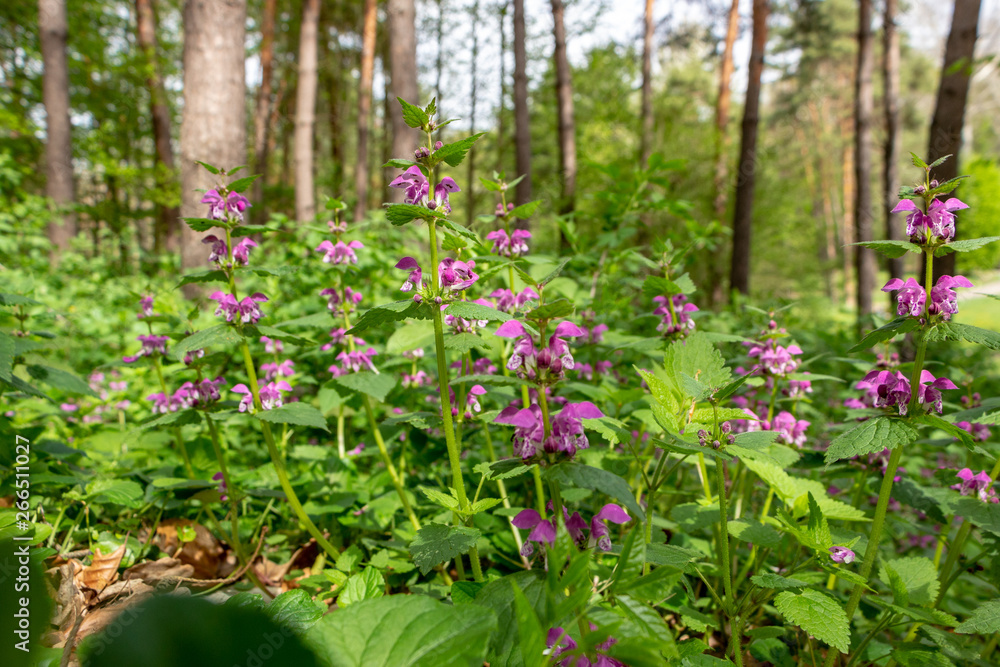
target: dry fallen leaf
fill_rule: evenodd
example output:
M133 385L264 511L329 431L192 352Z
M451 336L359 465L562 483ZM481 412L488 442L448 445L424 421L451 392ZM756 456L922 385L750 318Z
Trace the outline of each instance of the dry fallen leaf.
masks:
M123 575L123 581L140 581L154 586L162 580L173 578L192 578L194 574L194 566L183 563L177 558L165 557L158 560L139 563L125 571Z
M99 549L96 549L91 565L87 566L75 575L75 582L80 589L89 589L99 595L109 584L114 582L118 577L117 571L126 550L126 544L124 540L121 546L109 554L103 555Z
M224 556L225 550L207 528L187 519L166 519L158 525L154 539L156 546L166 554L194 567L194 577L209 579L218 577L221 563L225 561ZM195 532L195 539L182 544L178 538L178 528L191 527Z

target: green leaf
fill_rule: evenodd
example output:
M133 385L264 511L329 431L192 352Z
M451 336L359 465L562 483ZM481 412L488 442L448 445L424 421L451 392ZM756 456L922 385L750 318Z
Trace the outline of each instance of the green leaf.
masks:
M812 493L823 515L829 519L839 519L853 521L863 521L868 520L862 511L848 504L829 497L822 481L789 476L780 466L770 462L743 458L743 464L774 489L776 494L786 505L789 509L801 514L806 513L807 505L800 505L797 501L806 498L807 494Z
M286 343L302 346L308 346L315 345L315 342L287 332L272 326L258 325L252 328L261 335L280 340Z
M538 208L542 202L541 200L535 200L516 207L509 212L508 216L514 218L525 219L531 216Z
M1000 240L1000 236L990 236L971 239L964 239L951 242L936 248L934 252L935 256L942 256L952 252L970 252L978 249L993 242Z
M916 167L925 169L928 167L927 163L914 152L910 152L912 164Z
M647 561L653 564L661 566L666 566L680 570L684 570L688 564L695 561L704 559L705 555L700 552L673 545L654 543L646 545L646 552L645 556Z
M298 633L303 633L321 618L327 609L326 605L321 605L313 602L307 592L301 589L293 589L280 594L263 609L266 614L279 624Z
M925 193L924 197L932 197L938 195L948 194L958 187L958 186L963 179L969 178L969 175L961 175L942 183L937 187L929 190Z
M391 159L382 165L382 168L390 168L407 169L418 164L418 163L412 160L402 159Z
M226 283L229 279L224 271L217 269L212 269L184 275L176 287L181 287L188 284L215 282L219 282Z
M546 647L546 632L541 623L535 610L523 592L515 586L512 590L513 595L515 616L518 629L521 650L524 662L530 665L541 664L546 661L543 653Z
M445 349L457 351L463 354L473 349L491 350L491 345L480 336L476 334L468 332L464 332L448 336L444 339L444 345Z
M728 528L730 535L739 540L770 548L776 547L780 544L781 536L775 529L770 526L747 519L740 519L728 522Z
M558 299L552 302L547 303L536 308L527 313L526 318L538 321L567 317L573 314L575 308L573 303L566 299Z
M6 334L0 333L0 379L10 381L13 370L13 364L15 353L15 340Z
M769 589L799 589L807 587L808 583L800 580L771 573L751 576L751 581L759 587Z
M93 503L109 503L121 505L135 509L141 507L144 493L142 487L134 481L124 480L99 479L91 482L86 486L86 497Z
M730 382L731 372L726 366L721 352L701 333L696 333L683 340L671 343L664 355L664 368L667 374L679 389L685 388L683 375L712 390L722 388Z
M21 295L5 293L0 293L0 305L4 306L27 305L43 305L42 303L33 299Z
M911 426L902 420L888 417L877 417L861 423L854 428L836 437L831 443L825 454L825 461L828 466L837 461L881 451L886 448L893 449L910 444L918 438L918 432Z
M394 226L399 226L404 225L415 219L426 219L429 217L434 217L429 210L425 207L409 204L391 204L387 206L385 211L387 220Z
M216 175L220 173L220 169L209 164L201 161L195 160L195 162L203 167L211 173L211 174Z
M487 133L478 133L462 140L444 145L439 149L433 152L431 156L431 163L436 164L441 161L443 161L450 166L455 167L460 165L475 142Z
M480 384L489 387L515 386L516 387L528 385L529 383L515 376L509 376L482 374L471 374L473 375L459 376L452 379L449 384L453 386L456 386L464 382L468 385L475 384Z
M970 449L974 449L976 445L970 433L955 424L946 421L936 415L928 412L918 416L919 421L942 431L948 435L960 441L965 446Z
M876 241L860 242L849 244L869 248L881 253L891 258L898 258L904 256L907 252L922 253L923 251L921 247L911 242L899 240L880 240Z
M90 387L86 381L71 373L51 367L39 365L29 365L26 370L31 377L40 382L54 388L71 394L92 396L90 397L99 397Z
M956 632L963 634L978 634L987 636L1000 631L1000 599L996 599L985 602L972 612L971 617L962 623L956 628Z
M213 327L195 333L174 344L170 350L171 354L176 358L182 358L189 352L215 346L225 346L238 344L242 339L234 328L228 324L220 324Z
M519 459L505 459L491 463L487 461L479 464L474 468L477 473L486 475L486 480L509 479L521 475L529 470L530 466L524 465Z
M890 655L900 667L955 667L954 663L937 648L917 643L904 643L895 645Z
M850 642L849 621L845 612L838 602L829 596L812 589L805 589L798 593L786 592L779 593L775 598L774 606L788 621L800 627L810 635L846 654L849 650Z
M468 604L474 602L477 594L487 584L480 582L460 581L452 584L451 591L451 596L453 604L457 605L462 604Z
M933 340L957 340L962 339L968 342L981 345L992 350L1000 350L1000 333L973 326L950 322L939 322L931 331Z
M644 516L643 510L637 503L629 485L619 476L608 471L573 462L564 462L548 468L547 473L549 477L564 485L589 489L601 492L623 503L630 512L633 520Z
M269 410L263 410L256 413L256 418L264 422L315 427L329 432L326 419L320 411L311 405L301 402L291 402Z
M230 192L243 193L249 188L256 179L260 178L261 174L255 174L238 179L228 184L227 188Z
M426 574L436 566L467 553L480 537L481 533L477 529L461 526L450 526L434 523L429 523L420 528L416 536L409 546L409 550L414 562L420 569L422 573Z
M374 307L365 312L347 333L357 335L375 327L380 327L386 324L407 319L409 317L417 317L422 306L411 299L405 299L398 301ZM419 319L426 319L424 316Z
M397 100L400 104L402 108L402 114L404 122L410 127L419 129L425 127L429 121L429 116L423 109L408 102L397 96Z
M338 606L342 609L365 600L370 600L383 597L385 590L385 583L382 575L376 568L369 566L364 571L350 576L345 584L337 600Z
M431 487L421 486L418 488L428 499L446 509L457 512L460 507L458 500L453 494L449 495Z
M498 618L505 619L496 632L489 638L487 660L491 665L503 665L507 667L525 667L522 651L518 623L509 621L515 618L514 588L520 590L533 609L545 608L548 603L547 587L544 572L536 569L517 572L489 583L477 594L474 604L492 611ZM535 667L534 663L526 667Z
M493 181L489 180L483 177L478 177L481 183L488 191L495 192L501 192L501 185Z
M438 225L447 229L457 234L472 243L478 245L483 245L482 241L476 233L463 226L445 218L440 218L437 222Z
M224 223L223 221L205 218L183 218L182 220L193 230L197 232L204 232L216 227L223 227Z
M468 320L485 320L505 322L514 318L508 314L491 307L467 301L458 301L449 305L446 309L443 314L455 316Z
M864 336L862 340L848 351L850 354L868 349L878 344L891 339L898 334L904 334L916 328L918 323L916 318L901 316Z
M335 382L351 390L367 394L380 402L384 402L386 397L396 384L396 378L392 375L380 373L378 374L366 371L339 376L334 378Z
M779 639L772 637L758 639L750 644L749 649L751 655L757 660L775 667L796 667L796 662L792 659L789 646Z
M894 603L904 607L909 605L909 592L905 583L900 575L890 563L883 563L880 568L880 577L887 582L893 595Z
M542 279L537 282L537 286L542 286L546 285L560 275L565 267L572 258L568 257L562 259L553 270Z

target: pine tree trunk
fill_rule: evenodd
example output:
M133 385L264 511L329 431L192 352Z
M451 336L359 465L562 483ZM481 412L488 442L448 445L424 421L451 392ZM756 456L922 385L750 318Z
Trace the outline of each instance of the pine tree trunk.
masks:
M294 146L295 154L295 185L296 219L300 222L311 222L315 215L314 170L313 158L315 118L318 78L318 38L319 0L303 0L303 6L298 67L298 78Z
M443 96L442 89L444 66L445 47L444 44L444 34L445 22L444 18L446 10L445 5L445 0L436 0L437 10L436 33L435 89L435 98L440 118L447 118L441 111Z
M559 209L560 214L572 213L575 208L575 196L577 169L576 142L571 69L568 63L564 22L564 8L562 0L551 0L554 25L555 48L554 53L556 76L556 87L558 118L558 132L561 175L561 195Z
M527 57L524 0L514 0L514 58L515 62L514 75L515 141L516 167L517 175L524 177L516 186L515 203L519 205L529 202L532 197L531 172L531 150L530 119L528 107L528 83L526 69Z
M46 193L57 207L69 207L75 202L75 191L73 174L68 68L66 50L68 30L65 0L39 0L39 28L44 70L43 79L43 100L46 112ZM75 215L67 210L55 213L48 227L48 234L56 255L68 249L77 231Z
M713 204L716 218L720 223L725 217L727 202L727 157L729 112L731 97L730 83L734 69L733 48L738 32L739 12L739 0L732 0L727 22L727 28L720 70L715 115L715 126L714 149L715 165L713 187ZM709 269L710 295L709 301L712 306L723 300L722 272L723 268L719 262L712 262Z
M479 0L475 0L471 9L472 14L471 21L471 30L473 38L471 56L471 88L470 95L471 105L469 121L470 125L470 135L476 133L476 119L478 88L478 75L477 64L479 52L478 30L480 5ZM477 149L473 146L466 158L467 170L466 178L467 206L467 226L471 227L476 214L475 161Z
M157 55L156 24L152 0L136 0L137 41L145 59L147 68L146 84L150 95L152 125L156 155L156 181L158 189L166 189L169 183L174 182L174 156L171 141L171 118ZM158 255L166 250L177 251L178 245L179 206L158 205L154 234L154 253Z
M205 217L206 207L200 203L202 196L198 189L211 189L217 186L217 179L194 161L198 160L227 169L243 164L246 159L246 131L245 36L246 0L186 0L183 13L184 39L183 57L184 71L184 100L180 145L181 151L182 217ZM183 269L207 265L209 253L201 241L205 234L181 225L181 258Z
M873 240L874 211L872 206L871 181L872 145L871 127L874 108L873 74L874 64L871 23L872 19L872 0L859 0L858 52L855 85L854 141L855 145L855 188L854 211L856 242L865 242ZM866 320L872 314L872 295L875 288L876 271L877 267L874 250L856 245L854 250L857 296L856 295L858 320Z
M767 18L769 11L768 0L753 0L752 46L749 67L748 84L742 126L740 154L738 165L733 225L733 246L730 276L730 288L745 294L749 293L753 204L757 164L756 157L760 89L767 38Z
M253 184L253 199L255 203L253 219L261 224L266 221L263 193L268 175L268 158L272 142L269 135L274 123L272 119L272 109L277 107L276 103L272 105L274 39L276 8L277 0L264 0L261 27L260 59L261 63L261 83L257 92L256 111L254 118L255 135L254 140L254 173L261 175Z
M509 0L505 0L499 9L500 66L500 91L497 118L497 161L496 172L504 171L504 150L505 126L504 119L506 107L506 86L507 76L506 71L507 43L505 27L509 6Z
M389 47L391 87L393 97L399 97L412 104L420 105L416 60L415 14L414 0L388 0ZM408 127L403 120L398 103L390 103L393 140L392 147L392 158L412 159L421 137L418 130ZM393 188L390 194L392 201L401 202L404 194L403 189ZM389 178L394 177L394 172Z
M653 13L655 0L646 0L645 6L642 72L642 124L640 162L640 167L645 168L652 152L654 125L652 97L652 59L654 28Z
M362 48L358 100L358 116L357 120L358 140L357 163L355 174L355 193L357 197L354 212L354 221L363 220L367 210L367 199L370 174L369 155L369 117L371 112L377 21L377 0L365 0L362 36Z
M890 214L896 203L899 184L899 151L900 119L899 103L900 91L900 38L895 24L897 8L897 0L885 0L883 23L883 54L884 110L885 130L883 186L884 197L883 212L885 216L886 238L893 240L902 240L904 230L896 215ZM904 278L904 257L888 259L889 278ZM894 304L894 297L889 293L890 306Z
M956 0L950 33L947 39L941 78L931 127L927 160L928 164L946 155L953 156L934 170L932 177L943 183L959 175L962 135L981 5L980 0ZM934 260L934 279L942 275L954 275L956 264L956 252ZM961 224L956 229L961 236Z

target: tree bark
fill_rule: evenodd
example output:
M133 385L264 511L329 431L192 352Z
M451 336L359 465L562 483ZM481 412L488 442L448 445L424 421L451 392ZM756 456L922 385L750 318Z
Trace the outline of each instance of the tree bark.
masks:
M479 53L478 28L480 4L479 0L475 0L471 9L471 30L473 39L471 57L471 85L470 98L471 102L470 117L470 135L475 134L476 130L476 119L478 87L478 75L477 64ZM467 226L471 227L476 214L475 161L476 149L473 145L466 158L467 169L466 180L467 205L466 209Z
M506 99L506 58L507 54L506 19L509 7L509 0L505 0L499 9L500 66L500 92L497 116L497 163L496 172L504 172L504 148L505 126L504 120Z
M358 116L357 120L358 138L357 165L355 173L355 191L357 198L354 211L354 221L361 221L366 214L369 179L370 175L369 154L369 119L372 103L372 93L376 40L377 18L377 0L365 0L362 36L362 46L358 101Z
M855 83L854 139L855 147L855 188L854 211L856 243L874 240L873 232L874 212L872 205L871 163L872 159L872 145L871 128L874 105L873 77L874 63L871 22L872 18L872 0L859 0L858 50ZM874 250L860 246L854 246L854 257L857 294L856 298L859 321L868 318L872 312L872 294L875 288L876 270L876 260Z
M568 63L564 22L564 8L562 0L551 0L554 25L555 48L554 52L558 118L558 131L561 174L561 199L559 209L560 214L572 213L575 208L575 198L577 167L573 97L571 68Z
M440 118L446 118L440 111L442 102L442 89L444 66L444 56L445 52L444 39L445 15L446 9L445 4L445 0L436 0L437 10L436 35L435 88L435 99Z
M203 195L196 189L210 189L217 186L217 179L194 161L198 160L227 169L243 164L246 158L245 63L245 38L246 0L186 0L183 13L184 37L183 57L184 71L184 104L181 129L181 147L182 217L205 217L206 207L200 201ZM205 234L181 225L181 261L184 269L207 265L209 253L201 241Z
M76 233L76 217L68 208L75 202L75 191L72 160L72 146L68 68L66 50L68 30L65 0L39 0L39 28L44 70L43 77L43 100L46 112L46 194L60 210L54 214L47 231L56 256L67 250Z
M727 157L729 112L731 97L730 83L734 69L733 48L738 32L739 12L739 0L732 0L727 20L727 28L720 70L715 115L715 125L714 148L715 165L713 187L713 205L716 218L720 223L725 217L727 202ZM717 262L712 262L709 268L709 303L713 306L723 300L722 274L723 267ZM651 1L647 7L651 13Z
M653 13L655 0L646 0L644 18L644 29L642 75L642 126L640 160L640 167L645 169L652 151L654 125L652 96L652 75L651 71L654 29Z
M514 10L514 92L516 175L524 177L516 186L515 201L518 206L530 201L532 197L531 172L531 150L530 119L528 107L528 85L526 69L527 57L524 0L513 0Z
M733 246L730 276L730 288L744 294L749 293L753 202L755 189L757 133L758 129L760 88L767 40L767 18L769 11L768 0L753 0L753 13L752 44L749 66L748 84L743 117L740 153L737 175L736 194L733 223Z
M152 0L135 0L138 43L146 61L147 69L146 84L150 95L151 117L156 155L156 187L161 190L167 189L174 180L175 163L171 140L171 118L157 55L156 24ZM158 255L165 250L177 251L178 245L179 206L174 205L158 205L154 232L154 253Z
M303 0L303 7L300 39L294 147L295 155L295 185L296 219L300 222L311 222L315 216L316 210L315 204L313 151L318 77L318 42L319 0Z
M897 0L885 0L883 20L883 69L884 91L884 117L886 132L884 153L883 191L884 195L883 208L887 238L893 240L902 240L904 230L896 216L890 212L897 202L897 194L900 183L898 169L899 155L900 115L899 107L900 87L900 40L896 25ZM903 257L887 260L890 278L903 278L905 269ZM893 294L888 294L890 306L894 304Z
M388 0L388 15L390 72L392 95L415 105L420 104L416 60L415 14L414 0ZM408 127L403 120L399 104L390 104L393 137L392 152L394 158L412 159L420 140L419 130ZM401 202L404 194L403 189L393 188L390 194L392 201Z
M942 72L933 119L931 125L927 162L930 163L946 155L952 156L935 170L932 176L942 183L959 175L962 135L981 5L980 0L955 0L951 30L947 39ZM934 261L934 280L943 275L955 275L956 253L951 253ZM956 228L960 234L961 228L960 223ZM943 201L951 197L944 196Z
M268 159L271 143L269 133L274 124L270 120L272 116L272 108L276 108L276 103L272 106L274 39L276 8L277 0L264 0L261 27L261 44L260 49L261 71L261 83L257 92L256 111L254 118L255 129L254 162L254 171L261 176L253 184L253 200L256 204L253 218L261 224L266 221L263 193L268 173Z

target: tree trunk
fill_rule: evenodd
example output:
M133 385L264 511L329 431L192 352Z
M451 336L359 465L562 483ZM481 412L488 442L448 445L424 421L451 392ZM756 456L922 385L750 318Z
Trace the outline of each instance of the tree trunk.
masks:
M873 231L874 211L872 206L871 179L872 145L871 128L874 105L873 79L874 61L871 24L872 18L872 0L859 0L858 50L855 83L854 138L855 148L855 188L854 211L856 243L874 240ZM857 312L859 321L866 319L872 314L872 295L875 288L876 271L877 267L874 250L856 245L854 250L857 296Z
M727 203L727 157L729 112L731 97L730 83L734 69L733 48L738 32L739 12L739 0L732 0L727 22L727 29L720 69L715 118L714 152L715 162L713 189L713 203L716 220L720 222L725 218ZM709 301L712 306L722 301L722 268L719 262L711 262L709 269L709 280L710 284Z
M551 0L554 25L555 48L554 52L558 117L558 132L561 175L561 199L559 209L560 214L572 213L575 208L575 195L577 168L572 82L572 78L566 50L566 40L564 24L564 9L562 0Z
M217 179L194 161L198 160L227 169L243 164L246 158L246 129L245 38L246 0L186 0L183 13L184 39L183 55L184 75L184 103L181 130L181 146L182 217L205 217L207 207L199 202L203 195L196 190L216 188ZM201 242L204 234L181 225L181 261L184 269L207 265L209 253Z
M952 156L934 170L933 177L942 182L955 178L959 173L962 132L967 101L981 5L980 0L956 0L950 33L946 43L943 67L931 128L927 160L928 164L946 155ZM934 260L934 279L942 275L955 275L955 252ZM961 231L961 224L956 228Z
M435 99L440 118L446 118L441 112L442 98L442 89L444 65L444 56L445 50L444 39L445 13L446 9L445 4L445 0L436 0L437 10L436 35L435 88Z
M883 203L887 238L893 240L901 240L903 236L903 228L897 216L890 213L897 200L897 194L900 183L898 169L899 156L900 114L899 108L900 84L900 41L895 22L897 9L897 0L885 0L883 23L883 68L884 90L884 114L886 133L884 148ZM904 278L904 257L887 260L890 278ZM888 294L890 306L894 304L893 294Z
M416 60L415 14L414 0L388 0L388 13L390 72L392 95L415 105L420 104ZM392 152L394 158L412 159L420 140L419 130L408 127L403 120L399 104L390 104L393 137ZM401 188L393 188L391 192L392 201L401 202L404 192Z
M651 70L654 28L653 13L655 0L645 0L642 76L642 126L640 160L640 167L645 169L652 151L654 124L652 98L652 74Z
M66 49L68 30L65 0L39 0L39 28L44 70L43 79L43 100L46 112L46 193L57 207L69 207L76 201L73 175L69 85ZM75 215L67 209L59 211L54 215L48 229L48 234L56 255L68 249L76 231Z
M756 169L756 153L760 89L767 38L767 18L769 10L768 0L753 0L752 46L749 67L748 84L742 126L740 154L738 165L733 225L733 246L730 276L730 288L745 294L749 293L749 279L750 275L752 219Z
M532 198L531 171L530 119L528 107L528 83L526 69L527 57L524 0L513 0L514 10L514 57L515 63L514 76L515 139L516 167L517 175L524 177L516 186L515 203L519 205L529 202Z
M471 58L471 86L470 97L471 101L470 118L470 135L476 132L476 119L478 87L478 77L477 64L479 53L478 31L479 13L479 0L475 0L471 9L472 14L471 21L471 31L473 36ZM467 226L471 227L475 217L476 211L475 164L476 150L474 145L470 150L466 158L467 170L466 180L467 206Z
M500 67L500 92L497 116L497 163L496 172L504 172L504 145L505 127L504 120L506 97L506 68L507 42L505 29L506 25L506 19L509 7L509 0L505 0L499 9Z
M344 53L338 42L335 49L331 51L328 38L321 40L321 49L320 62L325 63L319 74L320 83L327 93L327 111L330 139L330 155L331 159L329 189L339 197L343 187L345 175L345 163L344 154L345 140L342 121L342 107L346 97L341 72L351 67L344 62ZM330 33L327 24L320 24L320 34L325 36Z
M357 164L355 174L355 191L357 198L354 211L355 222L362 220L366 214L369 178L369 118L371 111L377 20L377 0L365 0L362 36L362 48L358 100L358 116L357 121L358 137Z
M152 125L156 154L156 183L158 189L166 189L174 180L174 157L171 142L171 118L158 61L156 35L156 22L151 0L135 0L138 44L145 58L147 69L146 83L150 96ZM158 205L154 234L154 253L158 255L165 250L177 251L178 245L179 206Z
M313 149L318 76L318 38L319 0L303 0L298 69L298 78L294 144L295 156L295 185L296 219L300 222L311 222L315 216L316 210L315 203Z
M845 301L848 306L854 305L855 294L854 283L855 272L853 268L852 255L848 247L855 241L855 209L854 205L856 188L855 148L851 133L853 129L853 122L851 118L845 115L841 123L841 137L843 148L843 154L841 175L842 187L841 216L843 224L840 236L843 249L842 256L842 266Z
M261 224L266 221L263 191L267 181L268 163L271 143L268 136L273 125L272 116L272 108L276 108L277 104L272 105L272 92L275 20L277 0L264 0L261 28L261 39L260 54L262 78L257 94L256 111L254 118L255 130L254 161L254 171L261 176L253 184L253 200L256 204L253 218Z

